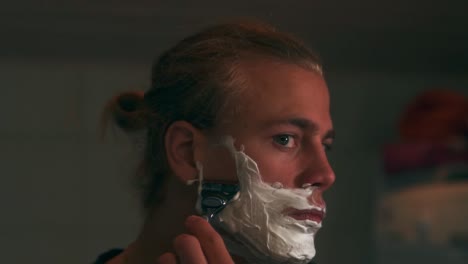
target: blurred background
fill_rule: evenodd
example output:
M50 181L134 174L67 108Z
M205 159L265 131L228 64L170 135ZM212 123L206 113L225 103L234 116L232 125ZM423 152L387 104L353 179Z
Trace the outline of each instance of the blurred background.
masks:
M114 247L125 247L137 234L141 219L138 201L129 184L140 156L132 141L117 132L102 142L99 137L99 118L105 102L116 93L128 90L146 90L149 84L151 62L160 53L184 37L214 23L238 17L253 17L265 20L302 38L321 55L332 96L332 110L337 136L330 158L337 176L336 184L327 194L328 216L317 240L317 262L325 264L358 263L444 263L449 264L468 263L468 189L466 97L468 93L468 6L467 0L319 1L152 1L145 0L125 1L47 1L17 0L0 3L0 120L0 204L2 211L0 222L1 263L90 263L100 253Z

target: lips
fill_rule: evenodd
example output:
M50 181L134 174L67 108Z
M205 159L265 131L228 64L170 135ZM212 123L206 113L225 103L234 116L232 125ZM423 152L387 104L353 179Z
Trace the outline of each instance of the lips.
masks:
M312 209L304 210L300 210L292 208L285 211L285 214L297 220L308 220L313 221L319 223L321 223L325 217L325 215L324 210Z

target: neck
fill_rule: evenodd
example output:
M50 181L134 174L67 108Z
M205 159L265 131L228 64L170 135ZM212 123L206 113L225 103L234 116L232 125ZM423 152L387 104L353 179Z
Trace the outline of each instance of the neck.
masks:
M173 251L172 244L174 238L179 235L185 232L184 223L186 218L190 215L195 214L195 205L197 198L197 183L190 186L185 185L173 177L169 177L165 190L170 190L166 195L162 203L149 211L139 235L136 241L131 244L125 251L126 258L128 263L137 264L146 264L153 263L163 253Z

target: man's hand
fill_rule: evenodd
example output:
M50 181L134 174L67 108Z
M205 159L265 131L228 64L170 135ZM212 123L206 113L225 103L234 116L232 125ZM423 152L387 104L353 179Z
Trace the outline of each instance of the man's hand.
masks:
M188 232L187 234L182 234L176 237L173 242L174 252L168 252L160 256L157 263L164 264L232 264L234 263L228 251L225 246L222 238L205 219L197 216L191 216L186 219L185 226Z

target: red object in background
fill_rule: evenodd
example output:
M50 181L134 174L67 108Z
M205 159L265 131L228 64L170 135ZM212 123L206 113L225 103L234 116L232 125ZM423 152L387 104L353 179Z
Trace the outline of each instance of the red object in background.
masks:
M468 162L468 150L455 148L452 146L444 144L422 143L400 143L396 144L391 144L384 147L384 163L385 171L392 174L404 171L426 168L457 163L464 163Z
M446 142L455 138L466 137L468 134L468 100L463 94L448 90L438 89L425 92L414 99L410 104L401 119L399 125L400 137L402 141L407 142L438 142L436 143Z

